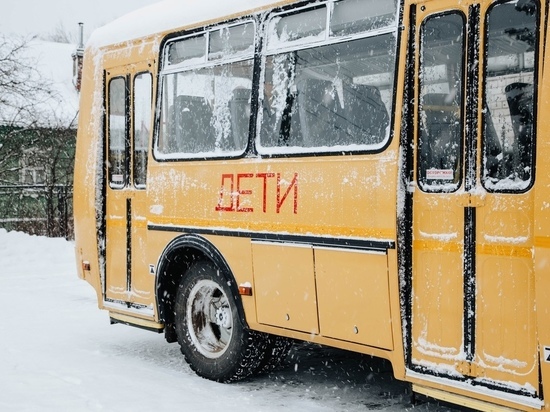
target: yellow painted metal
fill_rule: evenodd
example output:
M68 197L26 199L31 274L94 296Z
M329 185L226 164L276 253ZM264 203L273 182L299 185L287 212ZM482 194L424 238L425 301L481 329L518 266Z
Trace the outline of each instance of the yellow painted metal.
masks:
M464 247L464 210L456 201L456 197L461 195L450 194L446 196L418 191L414 195L413 245L412 266L412 287L413 291L412 306L412 363L422 366L437 366L445 369L450 373L457 372L456 365L462 358L464 299L463 259Z
M332 249L314 248L316 279L320 329L321 334L325 336L391 350L393 346L392 335L392 319L390 311L387 255L354 251L347 251Z
M469 397L424 386L413 384L412 388L414 392L436 399L462 406L476 411L485 412L510 412L517 411L519 410L495 404L485 401L474 399Z
M533 262L533 238L534 226L533 217L534 195L532 191L525 194L487 194L487 205L477 209L477 248L476 258L477 270L476 274L477 288L476 311L476 358L474 362L483 367L483 372L479 376L501 382L515 382L536 392L538 384L538 354L535 319L535 282Z
M395 216L396 192L384 189L396 184L397 150L391 148L382 154L353 156L346 160L341 157L278 159L244 159L229 161L157 162L151 161L149 167L149 199L154 210L162 210L162 214L149 214L148 219L150 224L189 227L211 227L232 230L302 234L392 240L396 237ZM332 173L324 172L328 168Z
M317 311L317 298L315 286L313 252L312 247L287 244L253 243L252 250L254 265L254 294L256 303L258 322L313 334L319 334Z
M127 286L127 251L126 246L127 242L126 201L126 194L122 191L116 191L108 188L106 199L106 234L109 243L106 248L106 297L109 299L115 299L123 301L129 301Z
M155 274L150 272L150 264L154 264L154 262L150 262L147 257L148 240L147 217L149 210L146 198L146 191L133 189L134 192L131 197L131 289L130 302L153 307L155 303Z
M126 314L110 311L109 316L114 319L123 323L127 323L131 325L160 331L164 328L163 324L157 322Z

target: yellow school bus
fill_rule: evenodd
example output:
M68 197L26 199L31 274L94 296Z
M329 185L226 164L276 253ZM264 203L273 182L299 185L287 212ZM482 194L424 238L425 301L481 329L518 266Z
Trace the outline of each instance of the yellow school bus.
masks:
M396 378L411 383L414 392L481 410L550 410L550 123L543 120L550 97L550 75L545 69L549 2L538 0L245 0L204 2L162 2L118 19L93 33L85 50L76 159L74 200L76 251L80 277L94 286L100 308L108 311L111 321L163 332L168 342L178 342L187 361L200 376L225 383L268 370L282 361L293 340L308 341L389 359Z

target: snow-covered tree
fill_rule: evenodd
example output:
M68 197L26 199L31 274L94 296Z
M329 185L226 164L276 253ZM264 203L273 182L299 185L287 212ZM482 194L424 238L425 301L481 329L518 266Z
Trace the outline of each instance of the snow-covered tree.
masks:
M0 35L0 124L7 126L32 127L44 118L37 108L52 99L54 94L50 82L43 78L37 68L37 62L30 58L26 52L33 38L27 38L9 37Z
M76 130L76 108L73 115L58 111L64 102L51 80L40 69L42 63L33 56L48 43L37 43L36 38L15 38L0 35L0 189L0 217L8 221L24 222L23 227L11 225L16 229L53 236L63 235L67 231L59 228L57 216L61 213L66 213L71 204L67 200L72 188L72 176ZM66 61L54 61L56 67L71 66L70 54ZM45 222L45 225L34 225L30 222Z

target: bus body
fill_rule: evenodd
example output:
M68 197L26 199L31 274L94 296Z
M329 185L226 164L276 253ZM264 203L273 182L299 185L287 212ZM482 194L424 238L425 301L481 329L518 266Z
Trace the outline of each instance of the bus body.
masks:
M541 0L360 0L294 1L242 0L229 2L162 2L122 18L94 32L85 51L74 185L75 235L79 275L95 288L100 309L108 310L111 320L164 333L168 342L178 341L192 368L200 375L218 381L233 381L275 364L287 353L289 339L309 341L389 359L396 378L412 383L413 391L480 410L550 410L550 340L550 123L544 123L545 105L550 103L550 78L545 70L549 4Z

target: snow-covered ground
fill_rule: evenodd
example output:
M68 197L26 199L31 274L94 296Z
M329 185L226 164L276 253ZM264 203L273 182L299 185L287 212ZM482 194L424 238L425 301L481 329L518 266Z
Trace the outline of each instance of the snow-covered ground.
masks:
M107 313L97 309L95 294L90 286L76 277L73 244L62 239L48 239L0 229L0 302L4 310L0 322L0 411L118 411L169 411L278 412L283 410L305 412L364 411L369 410L392 411L434 411L451 410L434 402L411 405L406 385L393 379L389 364L372 358L336 350L303 345L296 348L290 354L284 367L267 375L232 384L220 384L197 377L186 364L177 345L166 343L161 335L121 325L109 325Z

